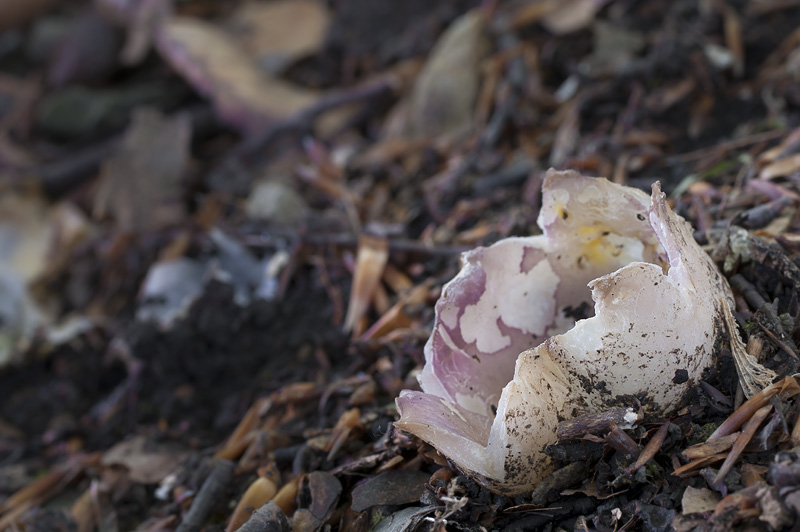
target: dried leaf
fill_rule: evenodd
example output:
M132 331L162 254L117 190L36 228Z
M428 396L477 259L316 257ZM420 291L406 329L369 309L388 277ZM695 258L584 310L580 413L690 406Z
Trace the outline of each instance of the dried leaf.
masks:
M122 441L104 453L102 460L103 465L122 465L128 468L130 478L135 482L145 484L155 484L160 482L171 473L177 470L183 460L182 454L154 444L142 436L136 436L128 440Z
M800 170L800 154L794 154L775 161L769 164L762 169L759 174L759 178L764 179L773 179L786 176Z
M412 289L376 321L362 336L362 340L377 339L382 337L400 328L408 327L413 322L405 312L404 307L410 304L420 304L426 300L429 288L427 285L420 285Z
M274 121L284 119L311 105L317 98L315 93L266 76L232 40L225 32L206 22L188 18L175 18L163 25L156 42L158 49L164 58L201 93L213 101L221 118L236 127L245 131L257 131Z
M187 117L164 118L157 112L150 110L140 110L134 114L133 120L119 149L104 166L103 179L95 197L94 213L98 218L113 214L120 232L141 232L158 230L181 221L185 216L181 195L180 181L186 168L189 154L190 123Z
M241 4L233 13L228 24L231 33L241 44L242 48L248 52L261 68L272 73L278 73L293 61L316 51L324 42L330 23L330 14L322 2L314 0L280 0L267 3L250 1Z
M293 517L292 528L293 532L313 532L319 529L328 519L332 513L342 491L341 483L330 473L319 471L315 471L307 475L306 479L307 487L311 500L309 507L296 511Z
M480 84L480 63L485 53L484 19L479 11L470 11L455 21L440 38L430 55L414 85L408 106L409 119L407 135L412 138L439 137L455 138L468 132L473 128L474 107Z
M547 30L556 35L561 35L574 32L584 28L591 24L595 17L595 15L604 4L604 0L568 0L560 2L554 2L554 8L546 13L542 18L542 24Z
M592 76L613 75L630 63L637 53L641 51L647 44L646 36L641 32L621 27L602 21L596 21L593 26L594 32L594 49L591 55L581 64Z
M288 225L295 224L301 221L306 215L309 208L303 197L290 187L279 182L263 181L255 184L244 208L248 216L253 219Z
M714 439L686 448L681 454L686 460L695 460L726 451L732 447L736 439L740 433L735 431L735 433L722 437Z
M671 474L678 477L693 475L702 469L713 464L722 461L726 458L727 453L719 453L717 454L711 455L695 460L677 468Z

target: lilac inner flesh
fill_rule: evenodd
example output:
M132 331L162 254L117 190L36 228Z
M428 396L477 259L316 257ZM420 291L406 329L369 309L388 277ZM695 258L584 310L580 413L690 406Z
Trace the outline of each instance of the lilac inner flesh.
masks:
M430 359L420 379L423 390L453 402L480 416L477 420L488 430L503 387L511 380L519 353L542 343L547 337L565 332L574 326L575 321L593 316L594 308L587 282L616 270L633 260L642 260L642 246L627 242L633 249L631 253L622 252L615 256L596 253L589 259L581 246L562 252L545 253L546 237L506 240L490 248L473 252L467 259L471 275L461 275L448 286L438 306L439 321L426 348Z

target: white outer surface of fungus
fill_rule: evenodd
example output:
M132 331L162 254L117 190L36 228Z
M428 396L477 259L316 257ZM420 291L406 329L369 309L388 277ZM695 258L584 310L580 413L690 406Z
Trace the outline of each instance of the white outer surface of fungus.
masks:
M543 185L543 204L538 221L544 235L510 238L463 254L461 272L445 286L437 307L433 332L425 348L426 364L419 378L422 392L404 391L396 401L402 418L395 425L433 445L459 467L495 491L510 494L532 489L553 467L541 450L556 441L557 421L618 406L621 396L639 396L655 413L674 409L712 363L715 344L726 334L723 322L724 300L732 301L731 290L707 254L694 242L691 227L669 208L658 184L654 184L652 198L639 190L571 172L550 171ZM594 301L594 316L575 322L575 314L590 307Z

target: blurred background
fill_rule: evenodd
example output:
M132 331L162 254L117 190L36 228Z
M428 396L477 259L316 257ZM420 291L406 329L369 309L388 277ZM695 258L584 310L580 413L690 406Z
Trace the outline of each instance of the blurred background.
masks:
M0 0L0 531L28 516L28 530L57 529L45 519L72 520L80 530L172 530L192 500L180 498L200 485L191 468L224 442L250 411L269 418L260 424L261 452L284 449L271 463L276 486L291 485L304 472L330 469L374 452L377 463L419 460L410 441L388 437L397 393L415 384L440 287L457 272L459 252L506 236L535 234L543 174L549 167L570 168L648 190L656 179L703 237L745 210L744 226L778 239L796 255L800 133L800 3L790 0L404 0ZM226 458L249 456L239 470L244 488L267 462L256 460L252 435L221 447ZM68 514L29 512L66 488ZM50 479L31 495L10 497L39 478ZM101 491L94 513L77 503ZM359 530L353 510L341 529ZM140 486L167 485L163 497Z

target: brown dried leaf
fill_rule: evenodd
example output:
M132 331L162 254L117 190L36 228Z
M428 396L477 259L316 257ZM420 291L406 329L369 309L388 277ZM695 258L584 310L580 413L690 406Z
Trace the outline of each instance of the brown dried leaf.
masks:
M182 454L165 448L155 446L144 437L137 436L128 440L122 441L107 451L102 458L102 464L107 465L122 465L128 468L131 480L138 483L147 484L154 484L159 482L179 467L183 460Z
M278 72L284 69L287 64L305 55L311 54L323 44L330 22L330 15L323 3L315 0L280 0L268 3L249 1L239 6L231 16L229 26L234 36L257 63L261 67L270 72Z
M470 11L455 21L439 39L415 84L408 105L408 118L407 137L418 138L444 136L452 139L468 132L473 128L475 102L477 97L481 78L480 65L486 49L486 38L484 34L484 20L479 11Z
M312 532L318 530L330 517L337 503L342 490L341 484L331 473L316 471L307 475L305 485L306 483L311 500L309 507L296 511L293 517L292 532Z
M556 35L561 35L577 31L586 27L593 21L598 10L603 6L604 2L596 0L567 0L562 2L555 2L556 7L542 17L542 24L547 30Z
M0 262L28 282L38 277L46 270L48 262L48 251L56 229L51 211L43 198L35 194L16 194L6 192L0 196Z
M731 448L741 432L736 432L726 436L691 446L684 450L680 455L687 460L694 460L706 457L712 455L724 452Z
M186 116L165 118L157 112L150 110L140 110L134 114L133 120L119 149L104 165L102 181L95 197L94 212L95 217L104 217L113 213L119 229L124 232L140 232L159 229L180 222L185 216L179 183L187 165L190 136L190 124Z
M785 176L800 170L800 154L794 154L778 160L767 165L760 171L759 176L762 179L772 179Z
M201 93L213 101L221 118L237 128L247 131L259 130L267 124L286 118L311 105L317 98L315 93L266 76L251 60L249 56L223 31L208 23L191 18L175 18L164 24L157 37L156 44L162 56Z

